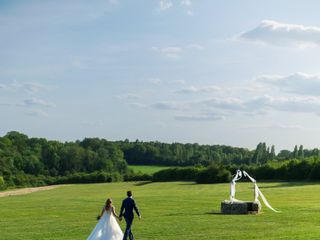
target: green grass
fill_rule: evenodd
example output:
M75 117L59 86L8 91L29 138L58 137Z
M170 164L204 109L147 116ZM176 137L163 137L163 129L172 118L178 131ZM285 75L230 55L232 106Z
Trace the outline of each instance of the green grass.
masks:
M123 197L128 189L133 190L135 198L142 214L142 221L135 220L133 230L137 240L198 240L231 239L238 240L247 239L271 240L285 239L289 240L312 239L319 239L320 233L320 184L292 183L259 183L260 188L273 207L279 209L282 213L275 213L263 206L263 212L258 215L219 215L220 201L228 198L229 184L203 185L198 185L190 183L177 182L175 183L153 183L144 185L131 183L94 184L66 186L48 191L38 192L26 195L0 198L0 240L69 240L86 239L97 222L95 218L107 197L112 197L118 212ZM252 184L246 183L237 183L237 198L243 200L249 200L253 199ZM124 228L123 221L120 227Z
M171 167L161 166L156 166L140 165L131 165L128 167L134 171L134 172L138 173L140 172L144 174L152 174L161 170L167 169Z

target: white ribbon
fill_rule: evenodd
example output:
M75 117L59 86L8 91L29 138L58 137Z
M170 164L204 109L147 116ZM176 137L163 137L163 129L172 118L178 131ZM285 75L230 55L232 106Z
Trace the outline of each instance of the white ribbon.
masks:
M232 180L231 182L230 199L231 202L236 201L237 201L235 198L235 194L236 190L235 189L236 181L240 180L242 178L242 174L243 172L243 176L249 178L251 182L255 183L254 184L254 195L255 201L258 201L259 196L261 196L261 198L265 205L270 209L275 212L280 212L276 210L269 204L269 203L259 188L257 184L255 179L250 176L246 171L237 170L237 172L235 176Z
M235 184L236 186L236 181L240 180L242 178L242 174L241 170L238 169L235 176L234 177L231 182L230 191L230 200L232 203L235 199L236 201L235 196L236 191Z

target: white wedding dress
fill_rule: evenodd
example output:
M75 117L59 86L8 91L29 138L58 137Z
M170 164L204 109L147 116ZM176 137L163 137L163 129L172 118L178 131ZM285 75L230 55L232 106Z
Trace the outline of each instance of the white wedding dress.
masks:
M88 238L86 239L89 240L122 240L123 238L123 233L115 217L112 213L112 209L105 211L103 215Z

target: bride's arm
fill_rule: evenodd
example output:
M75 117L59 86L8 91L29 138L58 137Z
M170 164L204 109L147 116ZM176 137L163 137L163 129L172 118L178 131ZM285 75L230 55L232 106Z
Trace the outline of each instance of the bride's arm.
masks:
M101 211L100 215L98 215L98 220L102 217L105 211L105 205Z
M115 207L112 207L112 213L115 217L119 219L119 217L116 213L115 211Z

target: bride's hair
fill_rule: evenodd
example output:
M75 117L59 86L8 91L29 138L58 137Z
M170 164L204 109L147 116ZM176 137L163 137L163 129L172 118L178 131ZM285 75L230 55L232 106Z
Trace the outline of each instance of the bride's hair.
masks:
M112 200L113 199L109 198L106 200L105 207L107 210L112 206Z

